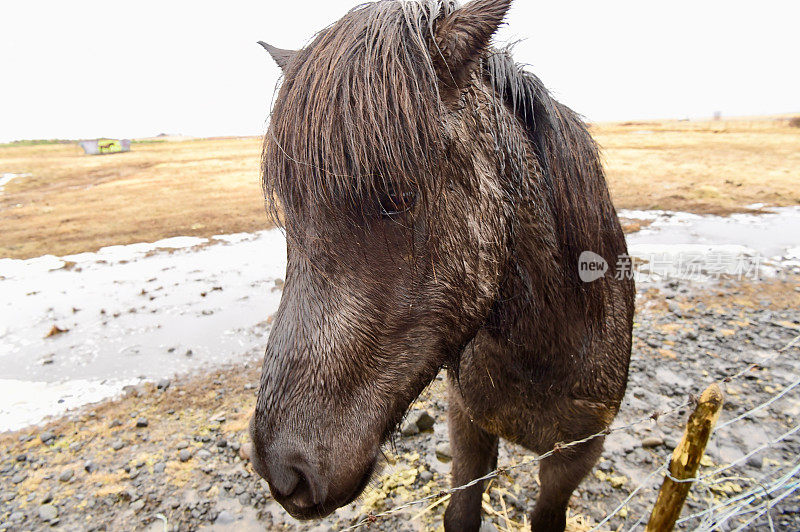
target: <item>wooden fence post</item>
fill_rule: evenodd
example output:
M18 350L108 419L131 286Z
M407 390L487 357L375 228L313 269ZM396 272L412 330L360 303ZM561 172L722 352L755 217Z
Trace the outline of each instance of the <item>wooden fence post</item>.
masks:
M722 408L724 397L719 385L715 383L708 387L699 398L696 408L688 420L686 430L680 443L674 450L669 466L669 474L676 479L687 479L695 477L712 431ZM646 528L646 532L668 532L672 530L681 512L692 483L688 482L676 482L666 476Z

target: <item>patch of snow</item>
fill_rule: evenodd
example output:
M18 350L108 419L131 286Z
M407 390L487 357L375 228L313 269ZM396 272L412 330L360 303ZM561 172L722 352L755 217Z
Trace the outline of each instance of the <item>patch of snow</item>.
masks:
M99 386L95 383L126 383L140 377L151 380L202 370L206 367L257 360L262 355L269 331L268 319L277 309L282 294L273 281L285 276L286 250L284 235L277 229L226 240L189 237L123 246L109 246L95 253L82 253L65 257L45 256L26 260L0 259L0 363L2 378L14 383L14 393L0 393L0 431L19 421L8 417L15 410L26 413L20 421L54 413L52 403L71 407L95 399L90 390L110 394L119 388L116 384ZM50 387L71 397L58 404L63 397L42 399L41 390ZM68 332L47 336L54 325ZM69 383L86 388L87 394L76 393Z
M188 248L204 244L209 242L209 240L205 238L193 237L173 237L160 240L152 244L159 249L175 249Z
M70 409L118 396L125 386L138 383L138 378L125 381L94 381L79 379L60 382L28 381L12 379L0 379L0 431L15 430L43 421L47 417L60 415Z
M25 174L3 173L0 177L0 193L4 192L4 187L13 180L21 178L31 177L32 174Z

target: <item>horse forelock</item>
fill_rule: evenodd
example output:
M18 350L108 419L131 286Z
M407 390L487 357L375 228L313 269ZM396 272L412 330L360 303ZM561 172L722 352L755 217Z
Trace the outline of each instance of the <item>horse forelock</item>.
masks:
M433 19L455 9L455 3L435 1L415 2L385 0L359 6L322 32L302 51L286 74L274 106L262 159L265 197L274 208L279 201L283 215L288 219L301 210L299 206L306 202L332 206L359 204L384 192L389 188L415 191L423 203L436 186L433 182L443 153L444 139L441 99L438 92L438 83L428 46Z

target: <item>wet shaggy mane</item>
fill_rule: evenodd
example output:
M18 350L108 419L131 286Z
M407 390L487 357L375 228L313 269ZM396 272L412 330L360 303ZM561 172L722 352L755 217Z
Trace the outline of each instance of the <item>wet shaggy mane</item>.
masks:
M305 198L340 208L342 204L376 197L390 187L417 192L422 199L426 197L443 152L444 134L441 118L444 111L439 97L437 79L427 48L433 19L455 9L455 3L381 1L356 7L333 25L319 33L310 45L301 51L287 71L275 104L263 156L264 192L273 213L277 213L275 200L279 201L287 223L300 210Z
M604 257L609 263L613 275L618 257L627 253L624 241L611 231L616 225L617 213L610 201L604 201L608 196L599 150L580 115L553 99L539 78L514 61L509 49L490 51L483 63L482 73L484 80L524 126L533 147L545 185L543 191L555 221L555 228L562 246L562 257L569 265L576 266L582 251L592 251ZM581 283L576 275L573 280L576 288L582 291L590 288L591 284ZM504 146L510 154L523 152L527 146ZM515 169L528 179L524 169Z
M263 185L266 201L277 222L289 227L314 221L312 216L326 216L324 212L303 209L311 204L335 212L350 207L367 211L386 190L415 191L423 204L431 204L440 184L436 182L447 142L443 116L448 112L439 92L439 83L430 50L436 20L453 12L458 5L450 0L425 0L418 2L385 0L359 6L322 32L289 64L275 104L262 158ZM553 99L539 79L514 62L509 50L488 49L480 63L481 82L493 91L496 107L510 112L496 112L495 136L502 166L509 165L518 187L513 201L542 201L553 214L565 264L577 265L579 253L588 249L605 257L613 267L625 247L615 235L604 233L614 227L616 214L607 199L607 192L597 148L579 116ZM544 185L528 190L533 178L526 162L529 153L535 154ZM527 138L509 134L516 126L508 122L515 119L527 131ZM589 290L578 281L574 266L576 291Z

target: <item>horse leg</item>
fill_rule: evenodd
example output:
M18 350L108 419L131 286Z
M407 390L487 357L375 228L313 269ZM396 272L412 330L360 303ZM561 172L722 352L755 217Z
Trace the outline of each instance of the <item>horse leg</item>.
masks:
M497 465L498 438L485 431L473 423L456 396L459 393L451 388L450 395L448 420L450 440L453 461L451 471L452 487L463 485L490 472ZM477 532L481 524L481 501L485 482L483 481L468 488L453 493L444 516L445 532Z
M536 532L564 532L566 525L566 513L570 497L581 481L591 470L599 458L602 452L604 437L600 437L560 451L546 458L541 461L539 474L540 484L540 493L535 507L531 515L531 531Z

